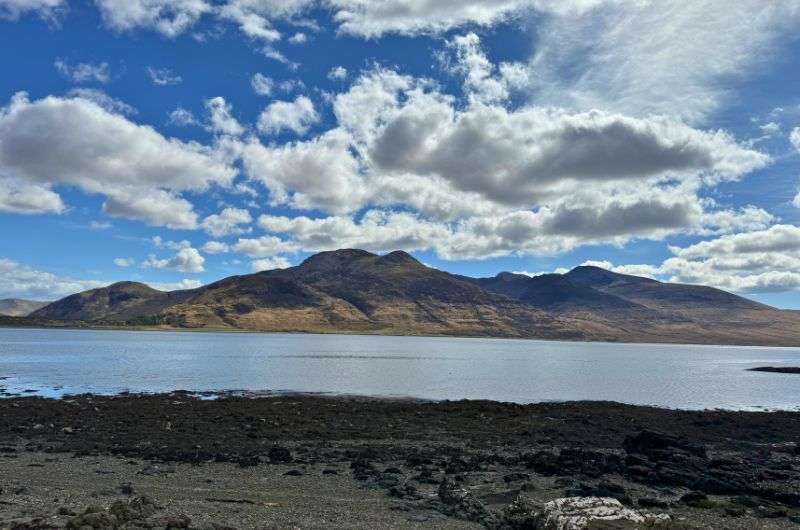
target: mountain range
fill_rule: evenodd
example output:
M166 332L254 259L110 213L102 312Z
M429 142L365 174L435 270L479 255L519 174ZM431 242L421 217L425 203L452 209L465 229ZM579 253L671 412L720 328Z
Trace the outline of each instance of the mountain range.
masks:
M491 278L474 278L452 274L426 266L401 250L380 256L363 250L347 249L314 254L298 266L230 277L195 289L164 292L136 282L121 282L66 297L32 312L29 319L46 323L78 322L87 325L155 326L170 328L316 332L343 332L430 335L486 336L578 340L733 344L800 345L800 312L780 310L710 287L659 282L652 279L615 273L598 267L580 266L565 274L547 274L533 277L505 272Z
M51 302L44 302L13 298L6 299L0 299L0 315L11 316L26 316L36 310L49 304Z

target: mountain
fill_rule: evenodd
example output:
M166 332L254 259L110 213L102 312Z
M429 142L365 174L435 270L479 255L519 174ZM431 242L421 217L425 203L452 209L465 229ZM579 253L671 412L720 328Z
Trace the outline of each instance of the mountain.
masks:
M504 272L492 278L469 278L427 267L402 250L379 256L362 250L347 249L315 254L298 266L226 278L197 289L163 292L135 282L123 282L69 296L33 312L30 318L98 324L143 325L197 329L239 329L273 331L344 332L518 337L581 340L800 345L800 313L775 309L714 288L658 282L651 279L619 274L596 267L579 267L565 274L549 274L533 277Z
M9 316L26 316L34 311L43 307L49 304L49 302L44 302L12 298L7 299L0 299L0 315Z

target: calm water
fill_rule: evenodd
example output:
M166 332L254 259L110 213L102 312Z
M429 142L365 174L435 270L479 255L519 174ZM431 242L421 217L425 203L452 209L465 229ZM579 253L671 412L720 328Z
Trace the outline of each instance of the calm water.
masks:
M800 348L782 348L586 343L493 339L316 335L0 329L0 378L0 386L12 393L34 388L42 396L81 392L114 393L126 390L140 392L232 390L321 392L381 396L406 396L436 399L490 399L525 403L552 400L607 400L679 408L800 409L800 375L747 372L746 368L763 365L800 365Z

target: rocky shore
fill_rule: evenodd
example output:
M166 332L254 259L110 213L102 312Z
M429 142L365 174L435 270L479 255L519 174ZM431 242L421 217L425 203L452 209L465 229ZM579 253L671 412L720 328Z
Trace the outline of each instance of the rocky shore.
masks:
M679 411L599 402L550 403L522 405L477 401L429 402L317 396L227 397L210 400L179 392L163 395L105 397L84 395L55 400L32 397L0 400L0 529L73 528L463 528L571 530L585 528L797 528L800 520L800 412Z

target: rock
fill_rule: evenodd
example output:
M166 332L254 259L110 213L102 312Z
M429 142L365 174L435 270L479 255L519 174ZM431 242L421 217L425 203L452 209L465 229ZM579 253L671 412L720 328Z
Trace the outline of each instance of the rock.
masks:
M531 500L526 497L520 495L503 510L502 519L505 528L512 530L532 530L537 528L538 517L541 506L534 504Z
M535 530L599 530L603 528L625 530L630 530L662 526L666 526L670 521L670 517L664 514L652 514L644 512L639 512L625 507L616 499L596 497L571 497L557 499L546 503L542 511L537 516Z
M279 446L275 446L270 449L268 453L268 458L270 462L274 464L285 463L291 463L293 459L291 452L288 448L283 447Z
M489 523L492 519L492 515L487 511L483 504L468 491L460 487L446 477L440 484L438 491L438 497L443 504L442 511L446 515L467 520L483 522L487 526L492 527Z
M615 499L626 505L631 505L633 502L623 486L609 481L605 481L595 485L590 485L583 483L576 487L566 491L568 497L606 497Z
M507 483L522 481L526 481L530 480L530 475L525 473L515 472L516 473L511 473L504 476L503 480Z
M680 502L688 506L696 508L705 508L709 507L713 503L709 499L705 494L701 492L694 491L685 494L680 498Z
M653 455L665 450L679 450L703 458L707 458L707 456L705 448L674 436L649 430L643 430L636 434L627 436L623 442L623 446L628 453L635 453L647 455Z
M301 476L304 474L302 470L297 469L293 469L288 471L283 474L285 476Z
M669 507L669 503L663 500L649 497L645 497L638 499L638 505L644 508L656 508L665 509Z
M322 472L323 475L337 475L338 473L338 471L334 469L324 469Z
M119 488L120 492L121 493L125 495L131 495L135 492L134 487L132 483L122 483Z

